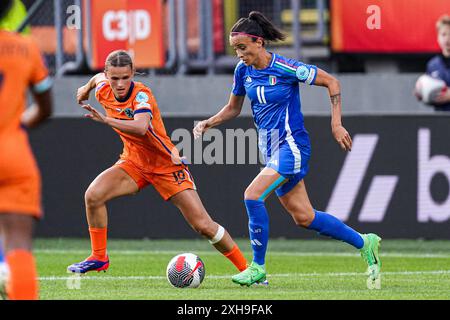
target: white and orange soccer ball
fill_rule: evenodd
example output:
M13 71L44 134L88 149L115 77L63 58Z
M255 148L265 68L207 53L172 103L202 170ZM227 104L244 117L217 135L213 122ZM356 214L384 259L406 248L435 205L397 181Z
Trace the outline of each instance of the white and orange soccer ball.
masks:
M192 253L182 253L172 258L168 264L166 272L167 279L172 286L179 288L195 288L199 287L203 280L205 276L205 267L203 261L196 255Z
M415 92L421 99L424 103L428 104L432 104L436 102L436 98L441 95L445 93L447 89L446 83L442 79L434 78L427 74L423 74L417 79L415 87Z

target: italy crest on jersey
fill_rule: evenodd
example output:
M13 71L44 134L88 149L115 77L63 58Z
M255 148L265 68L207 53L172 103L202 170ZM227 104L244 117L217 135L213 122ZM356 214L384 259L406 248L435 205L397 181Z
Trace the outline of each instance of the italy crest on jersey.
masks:
M277 80L276 76L269 76L269 84L273 86L274 85L276 84Z

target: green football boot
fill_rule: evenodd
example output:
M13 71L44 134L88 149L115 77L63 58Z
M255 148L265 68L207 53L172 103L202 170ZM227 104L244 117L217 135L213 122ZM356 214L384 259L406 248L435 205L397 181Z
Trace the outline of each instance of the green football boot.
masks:
M367 273L369 276L367 280L367 285L368 289L381 289L381 266L382 264L379 255L379 250L381 238L375 234L370 233L368 234L363 234L362 236L364 240L364 246L360 250L361 256L365 261L368 265Z
M240 273L233 276L232 277L232 281L243 286L243 285L250 286L256 283L257 284L261 283L262 284L266 283L266 272L264 267L257 264L258 263L252 262L250 266L248 266L245 270Z

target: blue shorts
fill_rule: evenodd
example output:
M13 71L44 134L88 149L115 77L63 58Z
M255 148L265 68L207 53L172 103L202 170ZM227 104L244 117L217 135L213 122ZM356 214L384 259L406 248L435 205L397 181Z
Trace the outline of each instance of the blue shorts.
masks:
M307 175L309 168L308 163L310 158L311 150L310 145L302 146L293 140L289 142L285 140L281 144L279 148L268 160L266 166L275 170L282 176L288 179L288 181L274 191L280 197L286 194L290 191Z

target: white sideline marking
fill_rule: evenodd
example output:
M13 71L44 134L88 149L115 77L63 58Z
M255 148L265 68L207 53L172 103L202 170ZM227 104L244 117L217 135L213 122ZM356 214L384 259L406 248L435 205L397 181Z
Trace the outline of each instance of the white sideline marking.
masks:
M366 276L365 272L349 272L347 273L292 273L274 274L270 274L267 276L271 278L282 277L316 277L327 276L331 277L360 276ZM84 275L79 277L83 280L161 280L166 279L166 276L94 276ZM395 275L400 276L419 275L423 275L450 274L450 270L431 270L429 271L413 271L391 272L383 272L382 275ZM51 276L47 277L39 277L38 280L43 281L52 281L73 279L73 276ZM231 277L231 275L209 275L208 278L213 279L227 279Z
M348 252L344 253L330 252L268 252L268 256L301 256L308 257L312 256L319 257L324 257L328 256L335 257L358 257L360 256L358 252L352 253ZM450 258L450 254L436 253L417 253L381 252L381 257L419 258ZM116 254L128 255L151 254L178 254L184 250L156 250L152 251L140 250L115 250L113 249L108 251L111 255ZM71 254L90 255L90 250L71 250L35 249L34 252L41 254ZM216 255L219 253L213 250L209 251L201 251L191 250L200 255Z

